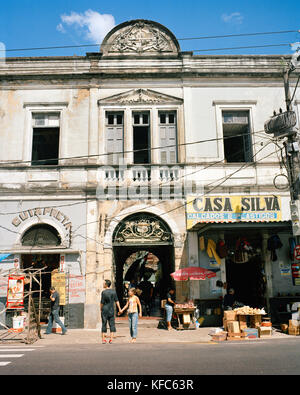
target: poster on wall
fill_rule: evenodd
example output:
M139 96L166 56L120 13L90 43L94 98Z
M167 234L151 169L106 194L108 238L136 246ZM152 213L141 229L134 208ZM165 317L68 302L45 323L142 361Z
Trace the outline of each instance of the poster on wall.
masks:
M84 276L70 275L69 280L69 303L73 304L84 303L85 301L85 278Z
M65 273L62 273L53 271L51 274L51 284L59 294L60 298L60 305L65 305L66 303L66 277Z
M294 262L292 265L292 275L293 283L296 287L296 285L300 285L300 262Z
M23 309L24 307L24 276L12 276L12 275L8 277L7 299L6 306L9 309Z

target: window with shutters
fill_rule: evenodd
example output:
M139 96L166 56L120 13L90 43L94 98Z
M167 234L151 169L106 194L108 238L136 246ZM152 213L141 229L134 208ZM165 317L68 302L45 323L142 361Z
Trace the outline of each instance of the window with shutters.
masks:
M176 112L159 112L159 125L160 147L160 164L172 164L177 163L177 135L176 116Z
M147 164L151 162L151 145L150 140L151 142L150 135L150 112L133 112L133 139L134 161L135 164Z
M124 114L121 112L106 112L106 125L105 129L106 147L107 160L107 164L112 165L118 165L121 158L123 158L124 144Z
M32 159L31 163L33 166L52 165L58 165L59 147L60 125L60 113L33 113L32 116L33 137L32 142Z
M224 147L224 153L225 161L229 163L252 162L253 160L253 152L252 147L250 127L249 116L249 111L223 111L222 114L223 131Z

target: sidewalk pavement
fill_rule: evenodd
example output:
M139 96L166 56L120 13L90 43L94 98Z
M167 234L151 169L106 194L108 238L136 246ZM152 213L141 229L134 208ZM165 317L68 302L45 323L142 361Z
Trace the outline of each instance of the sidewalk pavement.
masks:
M141 319L138 328L137 344L168 344L172 343L183 344L181 343L207 344L218 343L216 342L212 342L209 332L212 328L201 328L193 330L175 330L169 331L162 329L157 329L157 323L154 321L142 321ZM42 338L37 341L34 345L67 345L90 344L102 344L100 329L69 329L66 335L62 336L61 333L54 333L50 335L44 335L45 329L43 326L41 333L42 333ZM113 343L120 344L125 344L130 342L130 337L127 319L122 321L117 321L116 326L117 332ZM273 330L273 335L257 339L247 339L242 342L249 342L266 340L270 341L280 339L291 339L295 337L287 335L276 330ZM109 338L109 329L107 334Z

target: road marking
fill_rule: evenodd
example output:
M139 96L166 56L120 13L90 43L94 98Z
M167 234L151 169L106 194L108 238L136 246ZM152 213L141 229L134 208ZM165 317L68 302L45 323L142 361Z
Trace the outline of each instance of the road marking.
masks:
M2 366L6 366L12 362L0 362L0 368Z
M35 351L35 349L19 348L0 348L0 352L12 352L10 351L20 352Z
M0 354L0 358L19 358L21 357L25 355L23 354Z

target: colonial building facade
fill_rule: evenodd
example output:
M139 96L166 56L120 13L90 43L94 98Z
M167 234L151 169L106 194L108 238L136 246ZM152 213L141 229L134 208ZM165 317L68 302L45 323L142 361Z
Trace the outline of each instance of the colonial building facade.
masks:
M97 328L100 321L99 302L104 278L112 278L121 299L125 279L141 278L140 269L128 271L133 264L150 256L157 258L152 270L162 295L171 283L170 273L189 264L216 270L218 280L236 285L245 283L224 256L220 261L209 254L206 242L224 239L230 250L243 233L249 238L255 252L252 257L259 260L255 275L249 275L254 282L262 276L267 288L262 291L268 302L282 289L291 289L295 286L277 273L280 266L285 267L285 254L281 249L275 269L268 251L267 241L274 232L279 232L284 243L290 239L289 192L285 185L285 169L280 166L281 150L263 131L264 123L273 112L284 105L281 56L242 55L200 56L181 51L178 40L167 28L153 21L135 20L120 24L107 34L99 51L85 56L57 57L8 58L0 67L0 253L12 253L3 264L9 267L29 267L33 261L44 261L49 269L57 268L68 273L69 323L71 327ZM226 292L211 281L176 284L178 300L190 297L204 301L217 300ZM299 115L300 101L296 98L294 103ZM0 296L5 300L5 284ZM200 238L206 248L200 248Z

